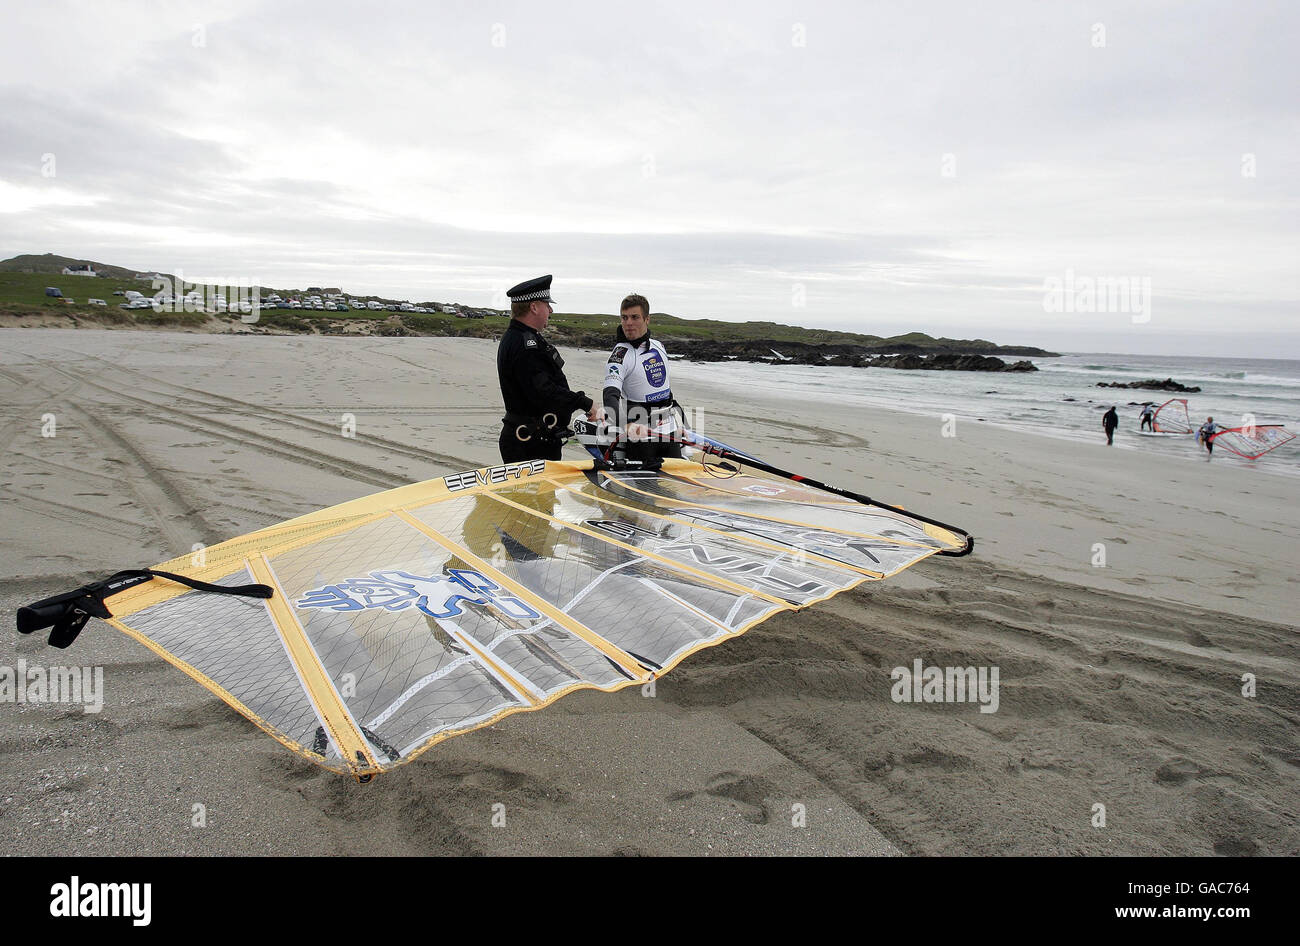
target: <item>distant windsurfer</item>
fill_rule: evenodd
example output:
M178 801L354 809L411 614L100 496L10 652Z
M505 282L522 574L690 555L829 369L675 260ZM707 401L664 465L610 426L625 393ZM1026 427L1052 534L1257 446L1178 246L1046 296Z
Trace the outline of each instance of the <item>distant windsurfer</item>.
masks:
M1203 443L1207 451L1207 461L1211 459L1213 450L1213 438L1215 434L1219 432L1219 426L1214 422L1212 417L1207 417L1206 423L1199 428L1196 435L1199 442Z
M1102 421L1102 425L1107 437L1107 445L1113 445L1113 437L1115 429L1118 427L1119 423L1116 407L1112 406L1103 416Z
M1140 430L1150 430L1154 433L1154 426L1155 410L1153 405L1148 402L1143 407L1141 414Z
M620 324L613 349L607 360L602 397L606 424L625 434L626 459L644 461L658 458L681 457L681 445L662 440L677 432L673 397L669 381L668 355L662 343L651 338L649 304L644 296L633 293L624 298L620 305Z
M498 375L506 412L498 445L504 462L517 462L534 459L560 460L567 425L575 411L584 411L591 420L597 419L593 401L582 392L571 391L563 371L564 362L559 352L540 333L546 327L553 309L550 291L552 276L546 275L519 284L508 290L512 319L499 344L497 356Z

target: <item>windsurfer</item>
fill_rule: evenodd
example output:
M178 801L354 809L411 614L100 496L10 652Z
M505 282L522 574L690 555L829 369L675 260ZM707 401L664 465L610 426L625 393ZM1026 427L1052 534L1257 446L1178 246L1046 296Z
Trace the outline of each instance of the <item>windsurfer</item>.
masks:
M641 294L630 294L620 303L620 324L613 349L607 361L604 382L603 401L606 423L626 433L626 458L643 461L658 458L681 456L681 445L661 440L677 430L672 392L670 387L668 356L664 344L650 337L650 318L648 301Z
M1152 404L1149 402L1144 405L1140 415L1141 417L1140 430L1150 430L1154 433L1154 426L1155 410Z
M1196 435L1198 440L1203 443L1207 451L1207 461L1212 457L1213 447L1213 437L1219 430L1219 426L1213 422L1213 417L1207 417L1206 423L1199 428Z

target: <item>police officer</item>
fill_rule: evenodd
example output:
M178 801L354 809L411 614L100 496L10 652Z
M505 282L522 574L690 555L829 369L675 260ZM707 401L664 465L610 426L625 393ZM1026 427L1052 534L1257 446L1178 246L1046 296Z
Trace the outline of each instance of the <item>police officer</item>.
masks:
M591 420L597 419L593 401L582 392L571 391L563 371L564 362L559 352L540 333L546 327L553 309L550 294L551 274L521 283L509 290L512 319L500 342L497 357L498 375L506 411L499 443L503 462L516 462L534 459L559 460L563 444L563 434L575 409L584 411Z

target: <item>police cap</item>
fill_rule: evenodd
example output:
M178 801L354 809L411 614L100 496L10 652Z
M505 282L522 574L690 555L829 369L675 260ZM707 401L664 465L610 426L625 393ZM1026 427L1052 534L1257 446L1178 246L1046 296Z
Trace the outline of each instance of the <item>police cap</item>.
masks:
M521 283L506 291L511 302L520 302L541 301L553 303L550 294L552 275L545 275Z

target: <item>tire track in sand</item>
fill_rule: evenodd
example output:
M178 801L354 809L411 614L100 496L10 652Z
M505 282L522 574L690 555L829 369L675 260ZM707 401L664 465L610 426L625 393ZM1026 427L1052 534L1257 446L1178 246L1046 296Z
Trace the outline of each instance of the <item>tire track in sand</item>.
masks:
M87 381L88 385L113 395L120 400L141 405L155 411L166 410L169 424L208 436L221 437L241 447L332 473L346 479L361 482L384 489L406 484L409 480L368 464L347 460L304 446L289 444L286 450L284 439L257 433L241 426L211 419L171 406L160 405L95 382Z
M222 405L234 410L273 418L285 425L316 435L323 434L339 437L338 425L301 416L291 412L164 380L93 355L89 356L115 370L142 378L150 385L161 386L182 392L182 398L207 409ZM476 468L477 462L460 457L424 449L371 434L357 433L349 439L355 442L402 454L422 462L439 464L451 471ZM133 390L166 399L166 404L154 406L171 408L176 396L133 382ZM493 412L499 413L500 409L494 407Z
M68 401L62 409L70 416L79 420L88 437L98 445L107 457L124 464L129 468L121 479L126 482L140 504L154 519L168 549L177 554L190 549L196 540L208 545L222 538L199 511L199 504L193 500L156 465L145 456L130 439L103 417L82 406ZM85 379L78 379L53 365L45 365L46 370L94 387L103 387ZM44 390L50 395L55 394L46 382L27 380L29 386Z

